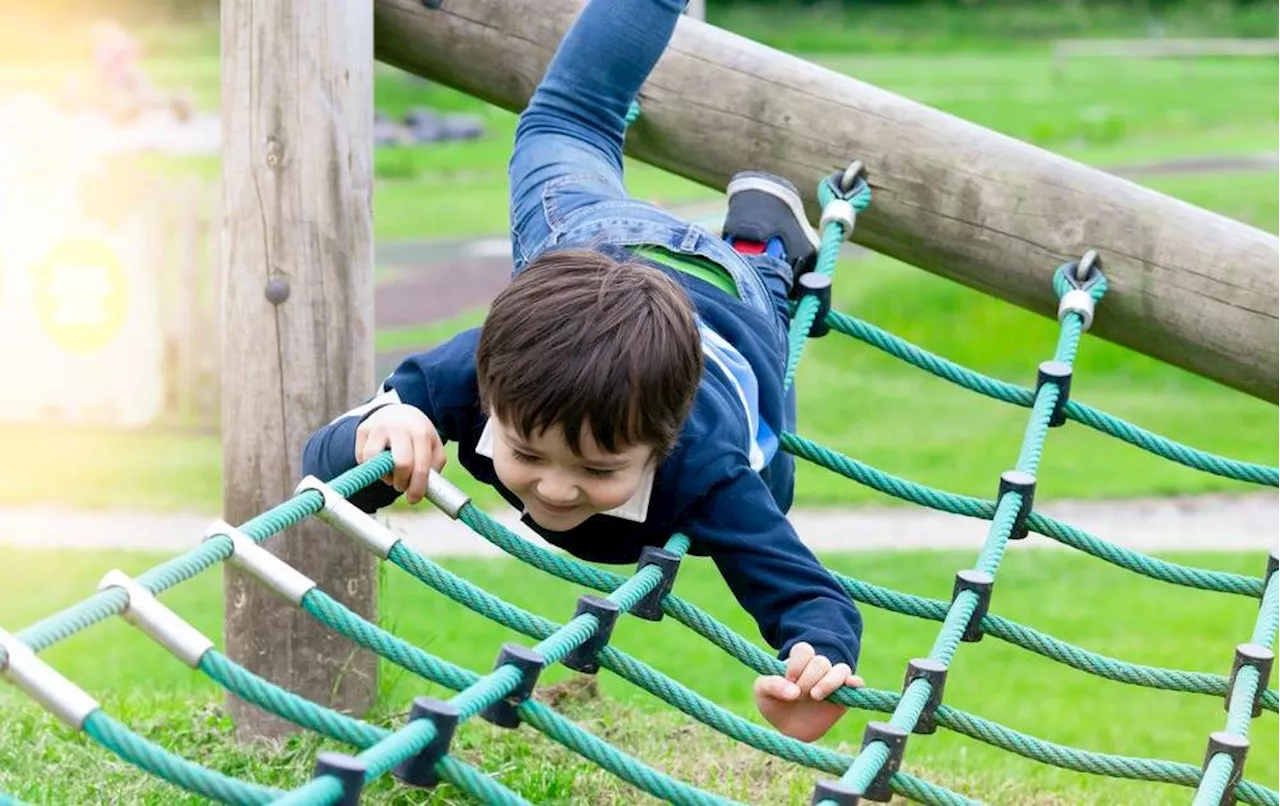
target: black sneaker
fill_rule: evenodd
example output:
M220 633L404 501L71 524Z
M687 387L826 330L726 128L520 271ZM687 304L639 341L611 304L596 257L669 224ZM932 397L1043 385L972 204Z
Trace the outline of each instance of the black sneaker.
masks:
M727 186L728 209L721 236L742 253L762 253L773 238L781 242L783 253L782 259L791 265L794 279L814 268L820 241L818 234L808 222L798 189L787 179L764 172L746 171L735 175Z

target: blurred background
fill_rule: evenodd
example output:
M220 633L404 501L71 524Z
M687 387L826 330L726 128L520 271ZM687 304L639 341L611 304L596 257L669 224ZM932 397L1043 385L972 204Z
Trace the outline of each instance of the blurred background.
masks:
M173 530L169 516L213 517L220 510L221 476L218 426L219 28L217 0L115 0L106 3L6 0L0 19L0 541L0 626L17 629L88 593L105 568L143 569L160 556L137 552L33 551L36 517L122 517L130 530ZM1262 229L1277 232L1277 5L1273 2L1071 2L706 0L708 22ZM375 215L378 371L479 322L508 274L506 168L516 116L443 87L378 64ZM950 491L991 498L999 472L1014 464L1027 413L943 384L860 344L834 337L810 343L799 373L800 433L886 471ZM1225 673L1231 644L1246 637L1257 604L1240 597L1215 605L1075 556L1048 558L1012 553L998 607L1094 650L1153 663ZM1221 723L1221 703L1209 697L1184 702L1060 670L1047 671L986 641L948 688L947 699L1050 739L1108 751L1170 756L1199 766L1205 735ZM1028 386L1055 343L1057 324L882 256L849 247L836 277L835 306L983 373ZM300 740L262 757L232 749L214 689L113 623L49 653L65 672L106 695L121 713L205 761L283 785L306 779L313 746ZM1086 336L1071 396L1196 448L1275 466L1279 439L1276 407ZM1275 493L1184 468L1075 425L1054 433L1041 466L1037 501L1197 504L1263 498L1273 528ZM87 748L0 687L0 705L20 728L0 736L0 788L43 802L186 802ZM926 776L1001 803L1183 803L1187 790L1105 782L1032 765L940 735L911 751ZM727 769L787 802L806 803L813 776L778 776L710 743L683 760L669 752L687 739L679 722L628 722L629 709L655 710L651 702L607 681L626 706L581 711L677 766L701 761L686 777ZM385 618L409 638L481 670L492 663L494 628L391 577L384 588ZM619 625L620 642L737 712L750 716L749 676L715 651L659 624L656 633ZM634 802L566 761L532 763L514 738L478 744L504 770L532 768L524 792L539 802ZM832 568L945 599L953 570L973 561L967 552L823 556ZM896 690L905 660L927 648L937 627L869 613L866 677ZM722 214L721 193L629 161L629 191L714 228ZM535 582L512 563L460 558L449 566L517 602L568 614L574 590ZM895 503L807 464L798 470L797 511ZM682 571L691 598L748 635L756 634L705 562ZM214 574L176 590L170 602L210 635L220 635L221 590ZM1274 715L1250 760L1250 777L1276 787ZM1262 568L1253 554L1184 555L1184 560L1255 576ZM384 708L393 714L421 686L393 671L384 682ZM479 504L496 507L497 497L454 472ZM856 744L861 723L848 722L833 737ZM1230 537L1234 523L1225 519L1205 540ZM52 751L34 739L51 735L67 743ZM989 698L997 674L1008 696ZM571 801L566 776L586 800Z
M9 454L37 464L34 474L0 466L0 504L63 502L76 506L216 510L219 495L216 252L220 130L217 2L121 2L102 7L53 0L7 5L0 31L0 359L5 383L0 399L0 437ZM1271 231L1277 227L1277 6L1264 2L822 2L709 0L708 21L919 101ZM461 94L379 64L376 76L376 222L378 374L411 352L480 322L486 304L507 276L505 169L516 117ZM977 493L990 475L950 461L956 453L1003 468L1020 414L945 388L856 345L829 341L815 348L800 377L804 432L875 465L951 489ZM862 254L837 284L841 308L1002 379L1030 384L1053 324L885 258ZM1266 463L1276 460L1275 408L1108 345L1089 342L1078 374L1079 398L1196 446ZM1045 475L1076 495L1127 496L1221 490L1228 483L1173 467L1134 468L1135 452L1085 436L1051 452ZM628 165L630 191L714 227L719 224L719 193L639 164ZM850 501L845 486L814 472L802 482L801 505Z

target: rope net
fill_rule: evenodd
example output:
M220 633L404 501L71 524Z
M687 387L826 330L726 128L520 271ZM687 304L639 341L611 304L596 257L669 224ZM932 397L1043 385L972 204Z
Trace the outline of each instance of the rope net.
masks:
M1040 365L1036 388L1015 386L966 369L830 307L821 282L811 283L795 305L786 378L789 388L808 339L832 331L850 336L964 388L1030 410L1016 467L1003 475L994 501L956 495L896 477L788 432L781 437L784 450L890 496L950 513L989 521L987 536L972 567L958 572L950 602L910 595L832 572L851 597L862 604L941 623L929 653L910 662L902 691L844 687L830 698L844 705L889 715L869 724L856 756L798 741L743 719L608 642L614 621L622 612L657 621L668 615L758 674L783 674L785 664L672 591L676 570L692 541L679 533L643 556L630 577L600 569L527 542L476 507L445 479L434 475L427 497L499 549L551 575L605 595L583 595L572 619L562 625L509 603L427 559L345 499L392 471L388 452L326 483L307 478L290 499L238 527L217 521L199 546L132 579L113 570L90 597L13 635L0 631L0 671L57 717L120 758L176 786L226 804L355 804L365 783L389 774L412 786L429 787L444 779L484 804L525 804L523 797L448 752L456 725L476 716L505 728L526 724L642 791L676 804L723 804L733 802L670 777L597 737L530 696L541 668L558 663L591 675L602 667L739 743L824 774L816 783L811 803L829 805L888 800L894 793L926 804L970 804L979 802L901 771L909 737L944 728L1045 764L1105 776L1169 783L1194 789L1193 804L1241 803L1280 806L1280 793L1242 777L1252 717L1278 708L1277 690L1267 688L1280 613L1274 549L1260 578L1184 566L1121 547L1033 510L1035 476L1049 430L1071 420L1175 462L1224 477L1276 488L1278 470L1194 450L1068 398L1072 363L1107 282L1095 255L1056 267L1051 282L1060 299L1060 334L1052 360ZM82 630L119 614L227 691L307 730L355 748L356 754L320 753L311 782L289 793L236 779L174 755L130 730L35 655ZM1108 658L988 611L990 596L1006 546L1032 531L1130 571L1171 584L1259 599L1258 618L1248 642L1239 645L1230 676L1155 667ZM960 646L990 636L1086 673L1137 686L1224 698L1228 715L1224 729L1210 735L1203 766L1088 751L1046 741L945 704L941 697L947 671ZM227 560L236 563L324 625L411 673L456 692L449 700L417 697L407 722L394 731L336 712L265 680L230 659L154 597ZM360 617L259 545L268 537L314 515L346 533L407 574L465 607L538 642L504 645L492 671L482 675L428 653ZM833 278L840 246L870 201L870 188L855 166L818 184L824 212L816 276ZM0 793L0 804L18 804L17 798Z

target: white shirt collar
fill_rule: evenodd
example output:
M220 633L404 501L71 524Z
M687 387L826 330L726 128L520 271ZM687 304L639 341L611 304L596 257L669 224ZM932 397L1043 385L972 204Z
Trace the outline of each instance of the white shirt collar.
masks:
M655 477L655 464L650 461L643 474L638 489L630 499L619 507L599 513L639 523L645 522ZM493 459L493 430L492 419L489 418L475 448L475 453Z

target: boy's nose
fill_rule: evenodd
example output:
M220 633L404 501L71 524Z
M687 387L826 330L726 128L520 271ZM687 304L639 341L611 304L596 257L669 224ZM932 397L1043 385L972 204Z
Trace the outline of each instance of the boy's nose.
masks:
M566 480L562 480L552 476L545 476L536 483L535 492L543 501L553 505L569 505L575 503L578 497L576 487Z

